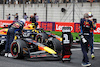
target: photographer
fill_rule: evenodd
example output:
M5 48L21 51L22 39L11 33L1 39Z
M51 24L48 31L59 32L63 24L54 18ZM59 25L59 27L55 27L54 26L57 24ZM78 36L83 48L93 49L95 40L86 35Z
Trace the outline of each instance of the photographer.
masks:
M7 14L9 15L5 15L7 16L7 20L10 20L11 18L10 14Z
M26 21L28 17L26 13L24 13L24 17L23 17Z
M18 21L18 16L19 18L18 13L15 14L17 15L11 15L14 16L14 21Z

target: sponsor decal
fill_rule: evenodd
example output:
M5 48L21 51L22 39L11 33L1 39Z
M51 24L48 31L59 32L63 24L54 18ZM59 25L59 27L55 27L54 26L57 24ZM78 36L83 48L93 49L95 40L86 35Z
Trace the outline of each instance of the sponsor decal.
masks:
M53 27L54 23L54 22L41 22L41 27L45 30L49 30L47 31L53 30L54 25Z
M11 25L15 28L19 28L21 26L17 23L13 23L15 24Z
M0 27L2 27L10 25L12 22L13 24L13 20L0 20Z
M4 27L4 25L7 26L5 25L10 25L12 23L8 23L0 22L0 27Z
M94 30L94 34L100 34L100 23L97 23L96 26L96 30Z
M79 33L80 31L80 23L74 23L74 32L75 32Z
M94 29L94 33L100 33L100 27L98 27L95 31Z
M57 24L56 26L56 30L62 30L62 27L71 27L71 32L73 29L73 27L72 26L68 26L60 25Z
M32 23L28 21L26 21L25 26L27 26ZM37 29L38 28L42 27L40 26L41 22L40 21L37 21L38 23Z
M71 27L71 32L74 32L74 23L70 23L60 22L59 23L55 22L55 31L62 31L62 27Z

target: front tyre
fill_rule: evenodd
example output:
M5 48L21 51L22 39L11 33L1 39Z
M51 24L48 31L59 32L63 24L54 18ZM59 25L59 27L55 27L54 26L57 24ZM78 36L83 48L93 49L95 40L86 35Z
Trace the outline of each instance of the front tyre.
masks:
M50 37L52 38L49 38L47 42L47 46L56 51L57 52L61 52L62 48L61 43L58 39L54 38Z
M23 47L26 47L26 44L23 40L19 39L17 40L12 42L11 47L11 53L14 59L15 58L24 58L23 53Z

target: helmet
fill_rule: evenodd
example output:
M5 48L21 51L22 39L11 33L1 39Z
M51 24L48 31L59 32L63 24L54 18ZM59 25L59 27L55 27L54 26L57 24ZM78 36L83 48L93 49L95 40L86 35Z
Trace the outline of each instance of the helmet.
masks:
M91 12L88 12L88 16L90 17L94 17L93 16Z
M20 23L21 23L25 24L26 20L24 19L20 19Z

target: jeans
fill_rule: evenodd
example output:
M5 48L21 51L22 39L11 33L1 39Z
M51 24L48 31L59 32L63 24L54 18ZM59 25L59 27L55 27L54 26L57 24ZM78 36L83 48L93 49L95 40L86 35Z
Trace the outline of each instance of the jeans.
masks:
M81 38L81 47L83 55L83 59L82 62L87 63L89 62L88 55L87 57L88 50L89 38L90 40L89 35L85 35L84 38L88 41L85 43L83 43Z
M11 44L12 43L14 38L14 35L15 31L14 33L15 29L13 28L9 28L7 34L6 42L5 47L5 52L8 53L10 52L10 48Z

